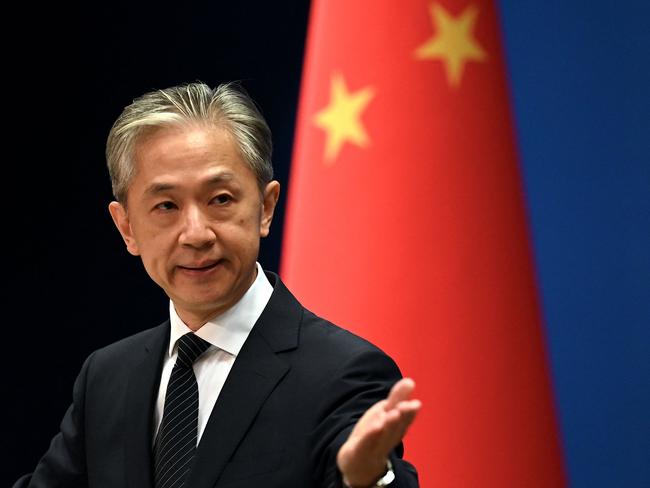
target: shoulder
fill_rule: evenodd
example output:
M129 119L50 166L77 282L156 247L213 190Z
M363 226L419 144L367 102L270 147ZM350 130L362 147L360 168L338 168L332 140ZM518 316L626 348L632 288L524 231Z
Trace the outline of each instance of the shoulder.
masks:
M264 333L268 338L272 335L285 337L292 336L297 337L296 344L302 355L308 354L312 361L323 361L339 366L360 356L370 355L378 358L382 358L389 363L393 363L386 353L374 344L362 337L346 329L344 325L337 325L306 308L299 301L288 289L276 274L267 272L267 276L274 288L274 292L265 312L269 314L264 317ZM286 339L285 343L292 342Z
M335 324L311 311L301 304L275 273L266 271L267 276L274 290L260 321L272 323L272 327L275 334L281 328L289 334L299 331L301 345L307 340L319 340L335 344L346 349L378 349L373 344L361 337L347 330L343 327Z
M317 365L320 371L328 377L325 381L330 382L344 381L350 376L358 378L363 377L369 380L375 380L386 381L391 384L399 379L402 375L395 361L384 351L378 346L354 333L319 316L304 308L303 319L300 332L299 348L302 356L307 358L310 364Z
M301 335L303 340L318 340L325 341L333 344L347 352L375 351L384 354L379 347L362 337L354 333L342 326L335 324L303 307L303 318L301 326Z
M169 321L165 322L157 326L137 333L96 350L90 355L89 359L96 363L115 362L129 362L130 360L139 356L144 352L159 352L168 340L169 330Z

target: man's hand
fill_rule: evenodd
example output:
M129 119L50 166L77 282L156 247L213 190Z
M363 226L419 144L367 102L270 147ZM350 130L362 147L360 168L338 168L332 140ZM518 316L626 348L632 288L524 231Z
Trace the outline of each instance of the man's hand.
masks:
M379 479L386 470L386 461L391 450L400 442L421 406L421 402L417 400L409 400L410 396L415 387L414 381L409 378L404 378L393 386L387 399L378 402L368 409L358 421L347 440L341 447L337 455L337 464L346 484L352 487L369 487Z

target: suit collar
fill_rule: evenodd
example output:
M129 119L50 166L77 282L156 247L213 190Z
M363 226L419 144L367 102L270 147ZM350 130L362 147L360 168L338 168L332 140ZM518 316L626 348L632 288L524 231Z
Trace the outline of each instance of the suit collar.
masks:
M273 287L273 292L269 301L254 328L267 342L272 351L280 352L296 348L298 345L300 324L303 316L303 307L281 281L278 275L272 272L266 271L266 275Z

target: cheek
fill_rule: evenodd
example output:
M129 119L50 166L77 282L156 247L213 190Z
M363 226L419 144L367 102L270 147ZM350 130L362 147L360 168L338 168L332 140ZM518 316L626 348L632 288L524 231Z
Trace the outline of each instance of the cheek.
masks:
M140 255L146 268L153 271L160 270L169 259L173 248L173 239L163 233L159 233L156 235L142 236L138 241L138 246L140 251Z
M258 222L251 218L239 218L230 225L221 225L219 229L219 241L233 253L240 255L248 255L252 253L256 253L259 247L260 231Z
M259 212L258 208L252 208L248 207L242 209L217 225L217 229L221 228L221 233L226 240L229 234L236 235L238 239L247 238L251 238L254 236L259 236L260 223Z

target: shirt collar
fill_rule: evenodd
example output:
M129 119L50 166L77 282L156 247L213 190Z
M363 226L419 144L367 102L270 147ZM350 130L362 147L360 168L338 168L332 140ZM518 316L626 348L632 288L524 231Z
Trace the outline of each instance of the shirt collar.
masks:
M239 301L228 310L207 322L194 333L214 346L235 356L238 354L255 323L265 308L271 296L273 289L260 264L256 263L257 275L253 283ZM179 317L171 300L170 301L170 320L171 328L168 355L172 357L177 340L183 335L192 331Z

